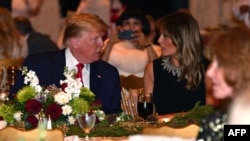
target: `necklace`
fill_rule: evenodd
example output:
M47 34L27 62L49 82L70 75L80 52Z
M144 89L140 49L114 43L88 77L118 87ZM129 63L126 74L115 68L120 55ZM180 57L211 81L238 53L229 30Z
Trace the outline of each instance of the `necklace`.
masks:
M163 63L161 65L163 66L163 70L167 70L167 71L172 73L173 77L174 76L180 77L181 73L181 71L180 67L177 67L171 64L170 59L170 57L165 57L163 58L162 59Z

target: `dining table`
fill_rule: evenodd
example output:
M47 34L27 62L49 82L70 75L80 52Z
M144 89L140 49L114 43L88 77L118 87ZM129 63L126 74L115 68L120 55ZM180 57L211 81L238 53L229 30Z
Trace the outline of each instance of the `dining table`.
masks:
M195 138L185 138L168 136L151 135L145 135L140 134L136 135L132 135L127 137L93 137L88 140L90 141L195 141ZM65 137L64 141L82 141L85 139L83 138L79 138L76 136L67 136L69 137Z
M170 121L169 116L169 115L166 116L160 116L158 117L160 118L155 121L144 121L146 120L135 121L135 120L123 122L118 122L110 125L105 123L100 123L96 124L92 131L90 133L90 141L153 141L151 140L158 141L193 141L196 139L192 138L184 138L176 136L158 135L147 134L143 133L143 129L148 128L159 128L164 126L168 126L168 122ZM83 141L85 137L84 133L85 132L81 131L80 127L75 126L70 128L71 132L75 132L75 135L69 135L65 137L64 141Z
M94 129L89 133L91 139L98 141L118 141L116 140L125 141L166 141L194 141L196 136L189 136L188 138L184 138L180 136L176 136L171 133L170 134L165 133L163 134L147 134L143 132L145 128L151 128L158 129L162 127L170 127L176 129L180 128L184 128L188 126L193 124L198 125L193 131L198 133L199 125L201 119L208 115L213 111L213 107L209 105L201 105L197 103L192 110L188 111L188 112L168 114L166 115L158 115L154 118L149 120L142 120L134 119L126 121L120 122L108 123L103 123L101 122L95 125ZM85 136L83 131L81 131L80 127L75 126L70 128L70 132L74 134L69 134L65 137L65 141L82 141ZM187 135L189 130L185 130L184 135L186 131L187 131ZM192 134L194 133L189 133Z

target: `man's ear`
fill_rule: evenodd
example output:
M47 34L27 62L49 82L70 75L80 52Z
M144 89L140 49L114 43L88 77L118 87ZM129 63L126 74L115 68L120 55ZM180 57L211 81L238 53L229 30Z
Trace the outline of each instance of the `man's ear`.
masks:
M79 46L79 42L77 38L71 38L70 41L70 45L74 48L78 48Z

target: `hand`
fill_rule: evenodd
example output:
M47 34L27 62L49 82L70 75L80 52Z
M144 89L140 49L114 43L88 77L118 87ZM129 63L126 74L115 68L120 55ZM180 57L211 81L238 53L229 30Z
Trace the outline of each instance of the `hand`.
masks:
M138 43L140 48L140 49L144 49L147 45L147 48L150 43L151 43L148 37L146 36L145 35L142 31L139 31L134 34L133 35L134 38L133 41Z
M239 10L241 14L243 14L247 12L249 12L250 8L249 5L244 5L240 6L240 9Z
M120 28L122 27L119 26L111 28L111 30L109 38L109 42L114 43L116 43L120 41L120 39L118 37L118 32L122 29Z

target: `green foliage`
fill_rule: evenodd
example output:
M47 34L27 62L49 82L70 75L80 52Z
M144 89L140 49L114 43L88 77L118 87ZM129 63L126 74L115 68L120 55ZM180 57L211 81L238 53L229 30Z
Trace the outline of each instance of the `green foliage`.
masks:
M95 100L95 96L93 92L91 91L86 87L82 87L80 90L80 94L79 97L84 99L84 100L88 102L88 104L90 104Z
M33 98L36 94L36 92L34 88L30 86L26 86L24 87L17 92L17 100L21 103L23 103Z
M75 115L88 112L90 107L89 108L88 102L83 99L79 98L75 99L73 99L71 105L73 110L73 114Z
M1 116L7 121L5 122L12 123L14 122L14 118L13 114L15 111L15 107L12 105L4 105L4 104L0 106L0 116Z
M123 126L118 125L120 124L116 124L112 126L108 125L107 122L102 122L100 123L95 125L95 126L90 133L90 136L93 137L116 137L127 136L135 134L141 133L141 128L130 128ZM68 133L66 134L71 135L78 135L80 137L85 137L85 135L84 133L78 125L73 125L75 126L70 126L70 129Z
M174 127L180 127L187 126L189 124L200 124L202 119L213 111L213 107L209 105L200 105L200 102L197 102L194 107L194 108L184 114L179 114L174 117L173 118L172 120L164 124L166 125Z
M184 114L180 114L175 116L172 120L166 123L160 123L158 122L151 124L145 122L141 122L134 120L132 120L117 122L111 125L105 120L95 125L94 129L91 131L90 136L95 137L116 137L127 136L136 134L140 134L145 127L159 127L163 126L180 127L187 126L187 125L192 123L197 124L199 125L201 120L202 119L213 111L213 110L212 106L206 105L200 105L200 102L197 102L193 109L192 109ZM68 131L67 135L77 135L80 137L85 137L84 133L79 126L73 125L75 126L70 126L70 130ZM126 114L122 113L118 117L121 118L125 117L129 119L129 118Z

